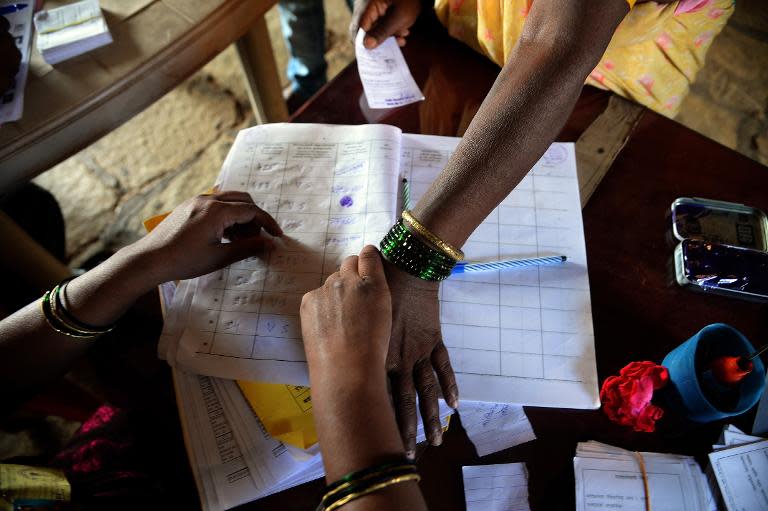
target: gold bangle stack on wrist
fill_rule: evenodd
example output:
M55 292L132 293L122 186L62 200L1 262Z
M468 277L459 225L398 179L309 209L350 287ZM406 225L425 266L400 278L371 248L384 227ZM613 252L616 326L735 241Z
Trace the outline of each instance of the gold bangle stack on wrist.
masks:
M366 469L351 473L337 481L327 486L325 495L315 511L333 511L356 499L393 485L411 481L418 482L420 478L415 463L404 460L403 461L370 467Z
M57 332L70 337L81 339L91 339L107 333L113 329L114 325L103 327L93 326L80 321L67 311L62 302L60 296L67 284L72 278L69 278L57 285L51 290L46 292L43 296L41 302L41 307L44 318L50 327Z

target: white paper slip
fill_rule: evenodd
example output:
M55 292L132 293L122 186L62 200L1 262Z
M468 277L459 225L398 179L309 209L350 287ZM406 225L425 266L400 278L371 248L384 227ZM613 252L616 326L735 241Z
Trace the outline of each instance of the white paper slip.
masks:
M113 42L112 38L100 8L98 0L85 0L53 9L40 11L35 16L35 27L37 31L37 46L43 57L50 64L55 64Z
M462 424L469 438L475 446L479 457L485 456L536 439L536 436L522 406L518 405L501 403L490 403L462 400L459 409Z
M355 48L358 70L369 107L373 109L393 108L423 100L424 96L412 76L399 47L394 37L390 37L374 49L370 50L363 47L364 31L360 28L355 40Z
M764 440L717 451L709 454L710 463L719 487L723 501L729 511L763 511L768 509L768 440Z
M525 463L502 464L462 467L466 505L467 511L529 511L528 494L528 477Z
M31 47L33 6L30 1L23 9L4 15L10 25L10 33L15 40L16 45L22 55L19 70L14 78L13 86L8 91L0 91L0 125L18 120L23 116L24 94L30 61ZM0 6L16 2L0 2Z

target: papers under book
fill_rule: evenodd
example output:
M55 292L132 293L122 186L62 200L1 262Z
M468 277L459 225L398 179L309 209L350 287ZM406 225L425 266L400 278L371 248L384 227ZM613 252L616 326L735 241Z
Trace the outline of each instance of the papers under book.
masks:
M85 0L53 9L41 11L35 14L34 21L37 34L37 47L46 62L53 65L111 43L112 37L97 0Z

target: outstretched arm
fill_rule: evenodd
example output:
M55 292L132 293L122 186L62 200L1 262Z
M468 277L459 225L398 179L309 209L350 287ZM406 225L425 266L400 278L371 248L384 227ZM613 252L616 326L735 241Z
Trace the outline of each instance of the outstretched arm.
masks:
M272 242L259 234L262 228L273 235L282 235L281 230L273 218L253 204L249 194L242 192L225 192L193 198L179 206L149 234L137 242L121 250L99 266L70 282L62 299L66 310L80 322L96 326L112 324L141 296L164 282L202 275L243 258L260 254L269 249ZM9 395L60 375L91 346L93 339L73 338L57 332L47 323L41 308L41 301L37 300L0 322L0 395ZM224 235L232 239L231 243L220 243Z
M570 114L586 77L597 64L618 25L628 11L627 0L535 0L525 23L523 33L448 164L413 210L413 215L433 233L454 246L461 247L473 231L522 179L552 142ZM437 298L438 284L421 280L386 262L385 267L393 301L393 332L388 355L388 366L399 425L408 454L414 453L416 425L416 395L430 443L437 446L441 441L437 399L439 388L451 407L457 403L458 391L441 333Z
M315 420L328 482L333 483L347 474L374 466L404 460L404 450L388 395L385 366L391 327L391 300L379 253L373 246L365 246L359 256L350 256L344 260L339 271L330 276L322 287L304 295L301 306L301 326L309 368ZM344 510L425 510L426 506L416 482L409 481L387 487L346 504Z

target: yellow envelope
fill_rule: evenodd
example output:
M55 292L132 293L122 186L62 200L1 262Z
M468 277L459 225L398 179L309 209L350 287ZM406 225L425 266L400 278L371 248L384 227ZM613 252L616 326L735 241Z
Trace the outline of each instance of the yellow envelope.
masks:
M310 387L256 382L238 381L239 386L244 396L260 419L271 436L300 449L306 449L317 443L317 434L315 429L310 391Z

